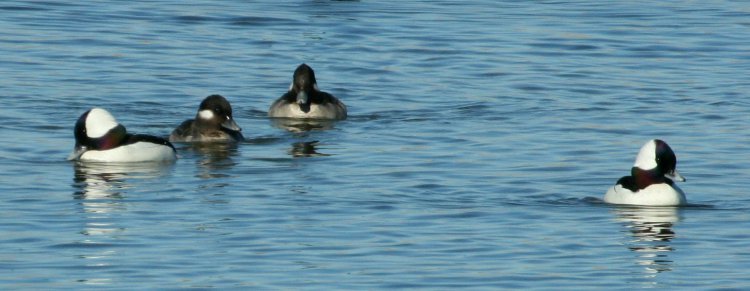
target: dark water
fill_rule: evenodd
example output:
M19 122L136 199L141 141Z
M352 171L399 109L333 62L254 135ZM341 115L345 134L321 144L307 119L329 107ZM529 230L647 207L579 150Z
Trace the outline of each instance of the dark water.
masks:
M750 4L740 1L556 2L476 1L466 2L276 1L247 3L243 1L85 1L5 1L0 4L0 169L0 289L165 288L372 289L420 288L431 289L630 289L635 288L750 289L750 212L748 151L750 115ZM177 144L180 158L174 165L78 165L64 160L73 147L72 128L78 116L94 105L108 108L130 131L165 136L183 120L193 116L202 97L221 93L231 101L248 143L224 147ZM692 206L678 209L621 208L604 205L599 200L610 185L627 173L640 146L651 137L665 139L678 155L678 168L689 181L681 184ZM349 120L291 131L265 117L269 104L287 89L294 68L305 61L315 69L320 88L341 98L349 106Z

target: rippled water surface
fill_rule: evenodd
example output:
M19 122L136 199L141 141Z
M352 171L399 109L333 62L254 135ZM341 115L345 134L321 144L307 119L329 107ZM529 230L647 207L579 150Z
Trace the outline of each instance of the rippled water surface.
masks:
M3 1L0 5L0 180L0 289L162 288L375 289L420 288L533 289L629 289L633 288L750 289L750 171L748 149L750 138L750 4L743 1L550 2L484 1L250 1L163 1ZM249 141L233 146L176 144L180 158L175 164L96 165L64 161L74 144L72 128L79 115L94 105L107 108L132 132L165 136L184 119L193 117L200 101L209 94L222 94L232 102L236 119ZM651 137L665 139L676 152L690 206L681 208L622 208L600 203L606 189L629 171L638 148ZM346 102L351 117L341 122L292 127L265 117L270 103L287 89L295 66L304 62L315 68L319 87Z

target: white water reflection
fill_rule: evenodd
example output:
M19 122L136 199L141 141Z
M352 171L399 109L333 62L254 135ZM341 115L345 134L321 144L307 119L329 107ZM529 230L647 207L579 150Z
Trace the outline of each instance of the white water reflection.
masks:
M635 255L635 263L643 268L642 272L638 272L642 278L646 279L648 284L658 284L655 280L660 273L672 271L674 267L674 262L670 257L670 253L674 251L672 244L673 239L675 239L676 234L673 228L680 220L678 208L672 207L622 207L614 209L617 221L623 222L626 228L627 240L626 245Z
M75 173L73 185L76 189L73 194L75 199L81 200L80 204L87 220L86 226L81 233L85 235L98 235L109 234L120 230L109 218L112 213L126 210L126 205L123 201L123 193L134 186L129 181L133 179L148 179L163 176L173 165L169 163L89 163L77 162L74 167Z
M127 228L118 224L121 213L127 212L128 205L126 201L128 190L135 186L130 182L135 179L151 179L165 175L173 164L147 163L115 164L107 163L87 163L77 162L74 166L74 186L73 198L79 201L81 219L83 224L80 233L84 237L72 244L79 252L76 257L84 260L85 268L109 268L115 265L112 261L119 256L118 246ZM112 283L112 278L101 277L101 272L97 278L84 276L77 281L89 285L106 285Z

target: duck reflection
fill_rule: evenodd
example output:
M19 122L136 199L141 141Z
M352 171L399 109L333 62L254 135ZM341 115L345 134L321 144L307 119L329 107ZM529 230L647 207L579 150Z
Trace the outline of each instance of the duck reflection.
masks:
M679 221L678 208L672 207L622 207L614 210L618 221L626 223L625 225L628 229L629 239L627 243L628 248L636 254L636 263L644 267L645 278L654 278L660 273L672 270L673 263L668 254L674 250L671 243L675 236L673 226Z
M74 187L73 198L79 201L81 221L83 225L80 233L84 237L75 244L100 247L82 247L77 255L83 262L87 269L94 268L105 268L110 267L120 254L115 247L107 247L110 243L118 241L127 228L118 225L120 213L127 212L127 204L123 201L130 189L135 187L134 180L155 178L166 174L174 163L129 163L125 164L107 163L76 162L74 166L73 189ZM106 285L112 282L114 278L101 277L101 272L95 272L96 277L91 277L86 272L80 274L79 282L88 285Z
M109 218L110 214L126 210L126 204L122 202L124 192L133 187L128 181L132 179L143 179L157 177L165 174L172 167L171 163L91 163L77 162L74 166L74 182L72 187L76 188L73 194L74 199L81 200L80 204L87 220L86 226L81 233L85 235L102 235L120 231Z
M272 126L292 132L296 133L305 132L316 130L328 130L334 128L334 124L337 120L310 119L279 118L272 118L270 119Z
M180 149L182 150L192 151L198 155L196 162L200 170L196 177L206 179L229 176L226 174L221 173L233 168L237 163L232 158L238 155L238 143L191 143Z
M303 157L324 156L330 156L327 154L319 153L316 149L317 144L318 146L318 141L314 141L310 142L296 142L292 144L292 148L289 150L289 154L294 157Z

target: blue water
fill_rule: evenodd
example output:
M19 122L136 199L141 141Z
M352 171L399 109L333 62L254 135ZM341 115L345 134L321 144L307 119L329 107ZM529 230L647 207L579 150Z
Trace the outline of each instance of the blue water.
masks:
M748 147L750 140L750 4L742 1L547 2L487 1L291 1L163 1L2 1L0 13L0 289L159 289L163 288L342 289L617 289L648 288L681 289L750 289L750 171ZM180 160L170 165L87 165L64 161L74 144L72 128L79 115L95 105L109 109L129 131L165 136L183 120L192 117L203 97L221 93L232 102L236 119L248 141L233 147L177 145ZM613 207L600 202L605 190L629 171L639 147L651 138L662 138L676 151L690 207L653 209ZM349 106L349 119L294 131L265 117L270 103L287 89L295 66L304 62L315 68L320 89L333 93Z

